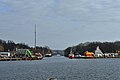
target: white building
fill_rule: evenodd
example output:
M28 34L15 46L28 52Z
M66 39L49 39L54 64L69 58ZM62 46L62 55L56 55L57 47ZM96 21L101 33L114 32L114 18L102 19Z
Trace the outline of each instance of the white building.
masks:
M97 48L96 48L94 56L97 57L103 57L104 55L102 51L100 49L98 45Z
M2 58L6 58L10 57L10 52L0 52L0 57Z
M118 56L118 53L104 53L104 56L107 57L113 57L113 58Z

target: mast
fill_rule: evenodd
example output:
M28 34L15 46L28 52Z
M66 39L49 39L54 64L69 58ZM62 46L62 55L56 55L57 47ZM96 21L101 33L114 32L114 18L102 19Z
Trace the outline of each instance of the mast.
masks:
M34 45L36 51L36 23L35 25L35 45L34 43L35 47Z

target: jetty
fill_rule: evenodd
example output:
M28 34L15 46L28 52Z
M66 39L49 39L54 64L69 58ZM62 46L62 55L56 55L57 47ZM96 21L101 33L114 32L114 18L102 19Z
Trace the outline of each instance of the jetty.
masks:
M38 53L34 53L34 55L30 50L26 49L18 49L12 53L8 52L0 52L0 61L14 61L27 60L41 60L43 58L42 54Z
M0 58L0 61L15 61L28 60L41 60L43 58Z

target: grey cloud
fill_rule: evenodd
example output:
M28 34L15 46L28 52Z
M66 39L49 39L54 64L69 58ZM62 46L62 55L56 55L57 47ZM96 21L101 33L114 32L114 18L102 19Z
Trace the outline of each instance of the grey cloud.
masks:
M30 45L34 45L34 38L33 40L34 34L34 24L37 24L37 35L38 45L47 45L54 47L55 49L57 45L58 48L62 48L66 46L69 46L69 44L73 44L81 41L98 40L111 40L118 39L119 29L120 23L119 25L120 19L120 0L2 0L3 3L8 6L13 11L9 11L9 10L5 13L0 13L0 33L4 35L0 35L3 38L9 38L19 42L26 42ZM110 34L111 35L113 36L111 38ZM55 42L55 44L52 43ZM28 36L27 38L25 37Z

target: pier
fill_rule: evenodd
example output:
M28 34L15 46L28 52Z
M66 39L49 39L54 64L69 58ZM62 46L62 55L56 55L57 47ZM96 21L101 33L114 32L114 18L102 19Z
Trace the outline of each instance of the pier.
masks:
M0 61L15 61L28 60L41 60L41 57L40 59L38 58L0 58Z

